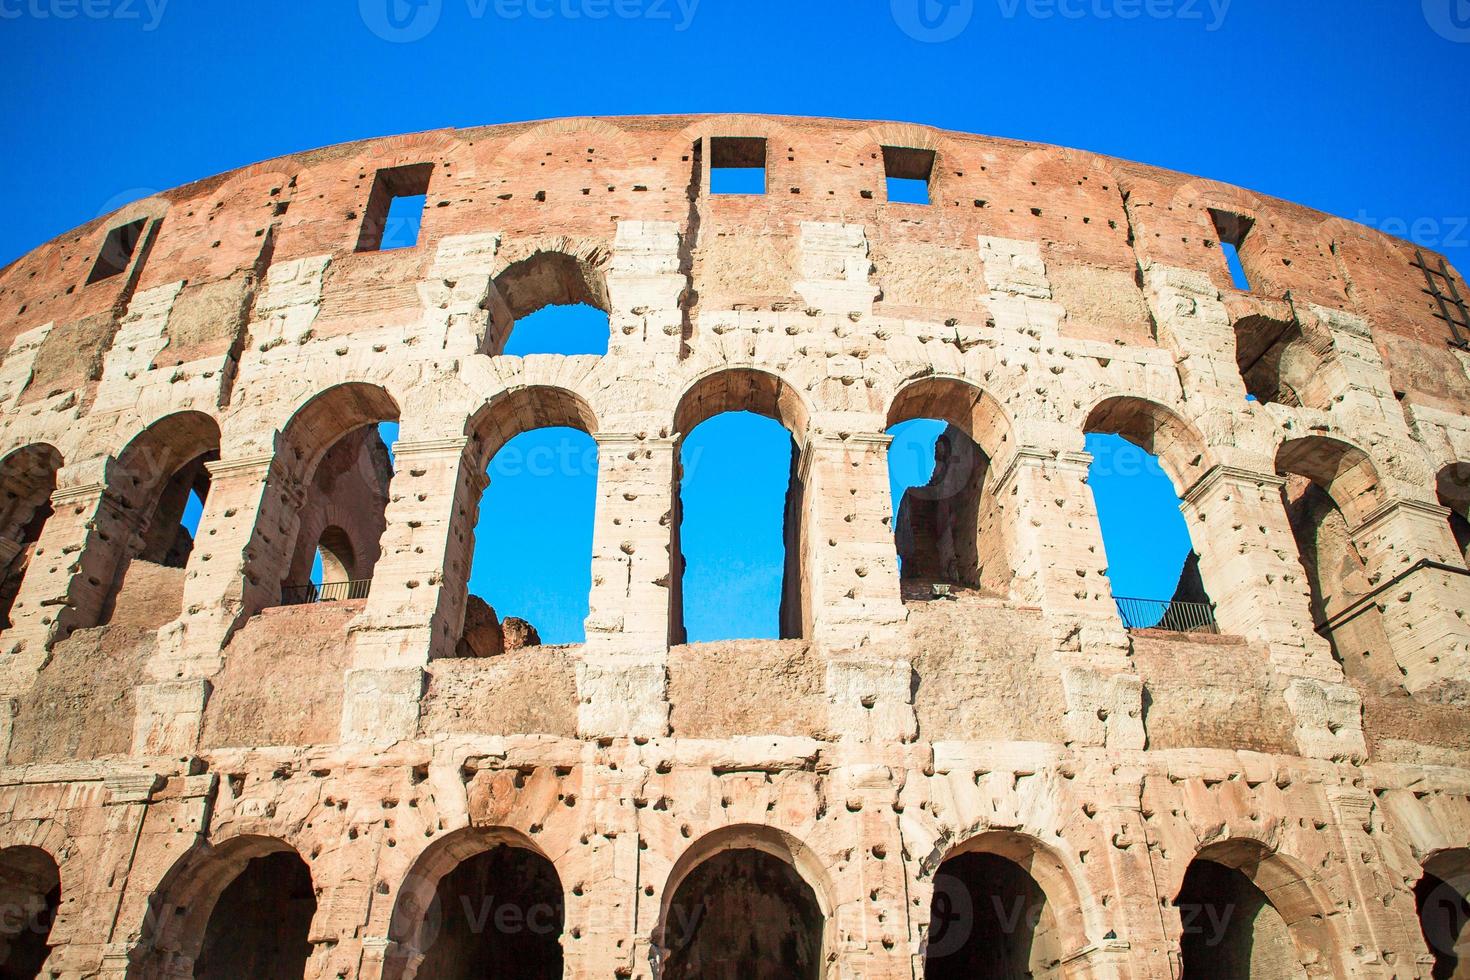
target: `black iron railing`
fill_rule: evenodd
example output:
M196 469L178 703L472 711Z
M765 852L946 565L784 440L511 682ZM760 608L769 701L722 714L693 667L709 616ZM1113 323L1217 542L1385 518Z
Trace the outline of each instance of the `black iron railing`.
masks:
M1154 629L1174 632L1215 634L1219 632L1213 605L1209 603L1115 597L1118 610L1126 628L1131 630Z
M355 581L317 584L293 585L282 586L282 605L297 605L367 598L372 580L357 580Z

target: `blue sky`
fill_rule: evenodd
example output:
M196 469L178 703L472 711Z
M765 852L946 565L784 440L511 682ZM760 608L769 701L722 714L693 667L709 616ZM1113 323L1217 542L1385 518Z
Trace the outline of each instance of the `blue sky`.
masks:
M1463 271L1470 263L1470 128L1458 124L1470 97L1470 12L1464 0L811 0L260 0L238 5L183 0L0 0L0 59L6 84L0 119L8 138L0 175L14 202L0 225L0 264L130 199L276 155L375 135L569 115L747 111L917 121L947 128L1081 147L1237 183L1397 233L1441 250ZM714 575L691 598L690 621L727 635L774 633L774 597L748 598L729 584L779 582L779 494L785 477L781 434L737 418L689 436L711 440L694 483L710 475L710 506L685 496L690 576ZM547 479L496 475L493 465L473 583L505 615L527 615L549 639L577 639L583 614L594 474L581 474L553 492ZM1145 468L1120 492L1096 488L1118 593L1167 595L1163 560L1124 561L1124 543L1179 552L1178 534L1161 536L1159 515L1129 517L1129 508L1154 496ZM758 489L748 525L701 557L699 515L743 496ZM551 351L586 341L576 325L547 327L528 347ZM898 454L897 487L925 479L923 442ZM556 450L568 433L542 433L520 448L528 460L538 438Z

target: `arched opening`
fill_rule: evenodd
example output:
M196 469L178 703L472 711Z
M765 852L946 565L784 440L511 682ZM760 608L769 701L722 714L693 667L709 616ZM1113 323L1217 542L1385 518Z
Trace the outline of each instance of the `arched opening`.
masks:
M945 594L955 588L983 589L997 595L1008 595L1013 568L1006 544L1006 522L994 494L991 458L1009 442L1009 422L994 401L976 388L959 380L930 378L908 385L899 393L889 411L887 431L894 437L888 458L900 576L905 598L922 599Z
M60 875L58 865L46 851L30 846L15 846L0 850L0 951L0 978L7 980L29 980L39 976L51 949L47 942L60 902Z
M1071 877L1056 856L1032 838L1011 832L994 832L970 840L952 850L936 870L924 947L926 980L980 977L1023 977L1056 975L1063 960L1087 946L1077 894Z
M207 464L219 458L220 433L213 418L198 412L181 412L157 421L141 433L119 454L113 486L130 532L116 563L111 586L103 602L99 622L111 622L120 604L158 603L165 596L169 608L160 614L165 620L181 612L184 574L210 484Z
M0 574L0 630L11 626L11 612L42 531L52 512L50 498L56 487L56 475L62 464L61 455L50 445L38 444L15 450L0 461Z
M1426 861L1423 875L1414 890L1417 908L1424 938L1434 963L1430 976L1435 980L1470 980L1470 850L1459 849L1438 853Z
M540 252L506 267L495 280L497 302L492 305L491 329L487 344L488 353L520 356L542 353L570 355L607 353L609 337L609 303L606 283L600 267L605 258L599 252L585 258L562 252Z
M1263 403L1274 403L1296 407L1322 408L1331 400L1324 388L1323 366L1332 346L1332 335L1310 336L1288 309L1282 318L1260 313L1249 314L1235 321L1237 363L1250 399Z
M1333 957L1337 951L1323 912L1324 906L1303 867L1251 840L1231 840L1203 848L1190 864L1174 902L1181 919L1182 978L1247 977L1284 978L1333 975Z
M1439 503L1450 509L1450 526L1462 556L1470 565L1470 463L1455 463L1442 469L1437 476L1436 486Z
M671 643L733 639L795 639L808 635L810 623L805 597L801 526L805 504L801 468L808 413L797 391L776 376L751 369L732 369L704 377L685 393L675 413L679 467L671 558Z
M665 910L661 944L667 951L662 976L668 980L816 980L823 975L823 915L815 893L790 862L760 849L745 847L722 850L698 864L682 878Z
M1367 563L1352 534L1377 504L1378 477L1366 454L1344 443L1324 437L1309 437L1287 442L1279 449L1275 468L1287 479L1282 498L1308 584L1313 617L1349 677L1400 687L1403 675L1393 658L1382 653L1390 648L1376 603L1362 601L1373 588Z
M426 852L405 882L395 907L389 936L398 944L384 971L385 979L396 980L409 976L447 980L494 977L498 980L559 980L563 973L562 933L564 918L564 897L560 878L551 862L516 835L505 831L471 830L452 835Z
M512 391L490 403L472 423L474 457L485 467L486 483L470 519L475 527L464 547L468 562L464 623L458 650L459 656L486 657L541 643L571 643L583 641L591 582L591 555L598 466L597 448L590 434L598 428L590 407L577 394L561 389L535 386Z
M304 487L295 507L295 533L287 555L280 593L280 604L289 605L326 601L358 600L367 598L386 523L386 508L394 464L390 447L397 436L398 406L382 388L360 382L336 386L310 400L296 415L283 432L283 465Z
M1092 411L1086 423L1086 449L1092 456L1088 479L1098 514L1108 566L1108 576L1123 623L1130 629L1156 629L1174 632L1217 632L1213 601L1207 591L1201 570L1201 556L1195 549L1181 507L1180 493L1199 477L1204 443L1191 426L1163 407L1139 398L1118 397L1105 400Z
M274 838L244 837L228 840L216 847L205 845L192 849L174 865L151 900L139 945L132 953L129 976L154 980L191 975L198 980L225 980L237 977L303 978L311 951L310 930L317 908L317 896L309 866L291 846Z
M240 977L268 977L286 979L303 976L311 950L309 932L317 904L309 867L295 851L282 851L251 859L235 879L223 890L211 914L194 967L195 980L228 980Z

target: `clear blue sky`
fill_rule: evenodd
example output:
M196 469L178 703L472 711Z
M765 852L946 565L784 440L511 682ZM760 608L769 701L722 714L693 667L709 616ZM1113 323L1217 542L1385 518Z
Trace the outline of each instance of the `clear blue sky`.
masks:
M1470 130L1459 123L1470 103L1470 13L1464 0L0 0L0 175L14 202L0 223L0 264L134 197L284 153L375 135L580 114L744 111L900 120L1080 147L1237 183L1414 238L1470 267ZM482 512L474 584L504 615L526 615L552 640L577 639L584 609L594 474L565 481L496 475ZM720 616L717 605L689 612L712 635L774 632L774 596L748 598L719 576L771 590L779 582L779 505L773 527L746 526L727 551L689 554L691 577L711 574L706 592L739 598L739 615ZM749 420L715 421L699 476L735 500L719 473L738 465L741 491L785 482L781 434ZM1098 492L1104 524L1158 547L1158 523L1112 512L1150 496L1148 491ZM899 487L925 479L923 443L900 454ZM1169 590L1146 576L1117 582L1117 592L1142 596ZM686 554L702 536L699 501L687 498ZM519 450L582 438L546 432ZM1121 561L1117 542L1108 548L1117 578L1137 563ZM770 524L770 505L752 503L751 520ZM551 351L567 339L564 330L537 345ZM1167 539L1167 553L1181 553L1178 533Z

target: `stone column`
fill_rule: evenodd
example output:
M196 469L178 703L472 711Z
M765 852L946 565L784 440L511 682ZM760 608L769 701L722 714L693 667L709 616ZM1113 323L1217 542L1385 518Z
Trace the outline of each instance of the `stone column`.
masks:
M374 571L366 612L352 626L353 662L347 674L342 727L343 741L393 741L412 737L417 732L419 699L425 682L424 665L431 659L454 656L463 626L468 578L473 555L473 514L487 478L465 458L465 437L396 442L381 556Z
M131 532L122 504L108 490L116 461L106 457L70 467L58 474L60 486L50 497L54 513L46 522L10 614L13 626L3 634L3 650L13 653L0 673L0 692L14 694L28 690L52 646L78 629L95 625L112 586L117 560Z
M667 662L672 602L678 601L671 553L676 541L674 489L677 478L677 446L674 438L642 438L632 433L602 432L593 435L598 445L598 486L592 546L592 581L583 660L578 664L579 730L584 737L659 736L668 729Z
M843 439L817 435L807 444L800 463L803 498L799 545L802 555L801 588L806 625L803 632L827 658L826 685L829 730L846 738L877 742L910 741L917 735L917 720L912 706L912 661L901 654L902 630L907 614L902 602L888 479L887 454L892 438L881 434L855 434Z
M206 464L212 482L199 523L199 532L186 569L181 618L159 630L158 644L147 669L151 682L138 686L134 733L134 752L148 756L189 752L197 741L210 688L208 679L222 667L222 651L235 631L252 615L278 600L280 579L290 555L303 491L274 453L220 460Z
M994 487L985 491L995 499L995 519L1001 524L1014 577L1011 598L1020 604L1039 606L1050 630L1067 700L1067 731L1074 744L1142 749L1144 741L1140 681L1129 663L1129 642L1112 596L1099 521L1087 479L1091 456L1085 452L1057 451L1021 446L1007 459L993 459Z
M1370 580L1377 588L1392 584L1372 600L1381 611L1383 624L1396 660L1404 674L1404 684L1413 694L1454 685L1460 686L1459 700L1465 697L1464 679L1470 675L1470 626L1464 618L1470 610L1470 576L1443 568L1419 565L1425 560L1458 569L1465 566L1450 529L1447 508L1413 500L1393 499L1380 506L1352 531L1353 541L1365 561Z

